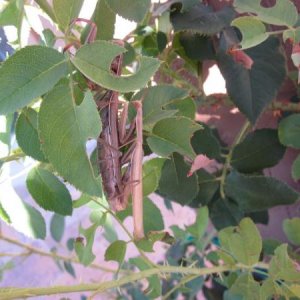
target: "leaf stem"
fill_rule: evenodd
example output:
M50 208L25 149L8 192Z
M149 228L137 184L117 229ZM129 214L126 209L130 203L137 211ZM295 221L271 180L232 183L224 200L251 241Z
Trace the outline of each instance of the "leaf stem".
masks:
M13 244L22 248L28 251L28 254L32 253L40 255L40 256L49 257L53 259L60 259L64 261L67 261L78 264L81 264L79 260L77 258L65 256L58 254L54 252L47 252L36 248L31 246L31 245L26 244L14 239L12 239L3 235L0 235L0 240L2 240L11 244ZM98 269L104 271L104 272L115 273L117 270L112 269L101 266L97 264L92 264L88 266L91 268ZM25 256L26 253L22 253L19 255ZM0 295L1 297L1 292Z
M231 164L231 161L234 149L235 148L237 144L239 144L248 130L250 126L251 125L249 121L247 120L242 127L240 131L236 137L230 148L229 153L227 154L220 179L220 194L222 199L225 199L225 193L224 189L226 177Z
M22 152L20 153L16 153L3 157L0 158L0 161L4 162L4 163L13 161L17 160L26 156L26 154Z

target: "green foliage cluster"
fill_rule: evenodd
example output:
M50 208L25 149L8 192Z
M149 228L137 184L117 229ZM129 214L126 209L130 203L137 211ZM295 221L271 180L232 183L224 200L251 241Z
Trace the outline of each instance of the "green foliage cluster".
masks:
M21 47L22 23L26 18L25 1L11 0L4 5L0 17L0 26L14 25L17 29L19 39L13 44L17 52L2 63L0 70L0 114L5 122L5 131L0 133L0 141L8 147L7 156L0 158L0 167L3 168L12 161L30 157L37 162L27 175L26 182L27 189L36 205L32 205L20 198L10 185L9 193L0 190L0 219L31 238L45 239L48 226L52 237L59 245L65 235L65 217L80 209L89 208L89 227L79 225L78 237L69 237L66 246L77 258L59 255L56 248L47 253L0 235L0 240L15 244L35 253L53 258L59 267L75 277L76 273L73 265L77 263L96 268L97 247L93 244L100 227L110 244L105 252L104 260L117 262L118 267L114 272L117 279L109 282L43 289L3 288L0 292L0 299L8 299L82 291L92 292L92 297L106 289L123 287L117 299L176 299L180 294L191 300L201 290L207 299L300 299L300 274L298 266L300 239L300 218L283 220L283 230L290 244L285 244L275 240L262 240L255 223L268 224L268 209L276 206L294 204L299 198L299 193L282 181L264 174L264 170L275 166L282 160L287 148L300 149L300 115L290 113L281 119L277 128L256 128L257 122L267 110L285 107L274 100L287 76L296 87L294 72L287 69L286 60L290 58L283 50L284 43L291 43L293 48L293 61L297 69L297 47L300 41L297 7L289 0L279 0L271 7L262 7L261 1L234 0L232 5L225 5L222 9L214 10L211 1L185 0L173 0L163 4L154 4L149 0L98 0L90 22L76 22L84 0L54 0L51 7L46 0L36 0L33 6L49 18L58 31L44 29L39 37L39 44ZM135 117L130 101L142 99L143 113L143 146L146 159L143 165L144 226L146 238L135 240L123 221L132 214L132 202L124 210L116 213L110 209L103 187L97 159L97 148L91 155L87 150L87 142L97 140L103 128L91 82L105 90L118 92L121 99L129 102L129 120ZM216 129L195 120L195 113L204 106L214 105L217 99L205 95L202 84L205 75L202 66L209 60L216 61L226 82L227 94L222 105L237 107L246 119L232 145L226 145L220 138ZM175 225L169 229L165 227L163 215L149 197L154 192L163 197L166 209L172 209L172 202L197 209L196 221L183 229ZM112 41L117 14L137 23L137 28L120 43ZM203 168L191 173L192 163L199 154L216 161L220 167L209 173ZM164 262L155 264L148 257L157 241L169 245ZM111 73L111 63L120 54L124 58L121 77ZM293 180L300 180L300 154L291 167ZM126 259L127 246L132 242L139 252L139 257ZM116 222L128 236L127 240L119 240L112 222ZM63 40L65 49L72 45L76 46L76 53L59 50L56 42ZM12 260L0 266L0 275L13 268ZM78 199L71 199L70 185L82 193ZM145 289L134 282L146 278L149 286ZM53 214L48 225L44 217L45 210ZM94 42L89 40L94 25L97 29ZM284 28L274 32L274 25ZM207 287L205 280L210 280L212 287ZM215 229L207 229L210 221ZM12 144L15 136L18 148Z

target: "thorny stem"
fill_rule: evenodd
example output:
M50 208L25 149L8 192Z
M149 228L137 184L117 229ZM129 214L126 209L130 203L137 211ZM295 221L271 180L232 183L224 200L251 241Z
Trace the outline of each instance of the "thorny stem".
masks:
M245 123L236 137L230 148L229 153L227 154L220 179L220 194L222 199L225 199L225 193L224 189L227 172L230 167L232 156L235 146L240 143L242 139L251 125L249 121L246 121Z
M162 275L165 273L178 273L198 276L202 276L229 271L235 271L241 269L247 269L252 268L245 266L241 265L229 266L228 265L206 268L195 268L171 266L161 266L157 265L156 267L136 273L125 276L117 280L113 280L105 282L88 284L86 283L75 285L46 287L32 288L13 288L15 287L3 288L0 292L0 299L9 299L26 298L39 296L44 295L53 295L69 293L89 291L97 291L100 293L105 291L109 289L120 287L126 284L149 277L153 275Z
M41 255L39 256L49 257L53 259L60 259L64 261L67 261L78 264L81 264L79 260L77 258L65 256L58 254L54 252L47 252L36 248L31 246L31 245L26 244L14 239L12 239L1 234L0 236L0 240L16 245L28 251L29 252L27 252L19 254L23 256L27 255L32 254L30 253ZM90 268L98 269L104 271L104 272L115 273L117 270L112 269L101 266L93 263L94 264L89 265ZM0 295L1 297L1 292Z
M123 223L118 217L111 209L99 202L95 199L92 200L95 202L103 208L104 208L106 212L110 214L118 223L124 231L128 236L131 242L133 242L142 258L143 258L148 265L154 267L156 266L145 254L137 245L133 236L126 227Z

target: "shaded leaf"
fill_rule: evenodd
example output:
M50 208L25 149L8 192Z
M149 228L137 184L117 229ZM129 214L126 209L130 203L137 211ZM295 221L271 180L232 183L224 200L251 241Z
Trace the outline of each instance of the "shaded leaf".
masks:
M207 228L209 220L208 212L208 208L205 206L200 208L199 207L196 219L196 221L194 224L187 227L186 230L194 236L199 240L202 238Z
M9 2L8 0L6 5L2 10L0 14L0 27L5 26L12 25L18 28L19 28L20 24L22 18L23 6L24 5L23 0L10 0Z
M59 80L67 74L67 64L64 55L53 49L41 46L27 46L14 54L5 61L0 70L0 114L7 114L25 106L30 103L33 99L42 95L49 91Z
M166 159L160 158L155 158L145 162L143 165L143 181L142 179L143 185L143 195L146 196L154 192L158 187L159 181L161 174L161 170L164 164L165 160Z
M31 195L38 205L47 210L55 212L61 215L72 215L72 201L70 193L62 182L50 172L42 168L36 167L30 171L27 177L26 182L27 187Z
M212 175L203 169L201 169L196 172L198 179L199 191L196 197L192 201L189 205L190 206L194 208L196 208L200 206L201 205L207 205L212 199L217 190L218 190L219 184L218 180L216 180L215 176ZM229 224L232 225L234 224Z
M262 240L259 232L257 228L253 222L250 218L244 218L240 223L238 227L229 227L224 229L219 232L219 237L222 248L228 253L231 254L236 261L244 264L250 266L258 262L262 248Z
M300 138L299 140L300 134L300 114L293 114L283 119L280 123L278 129L279 138L281 143L289 147L300 149Z
M215 137L212 131L209 126L203 123L199 123L203 128L195 132L191 140L191 143L194 150L197 155L202 154L212 159L215 159L220 158L221 150L221 146L218 139Z
M25 108L19 116L16 125L16 137L18 144L22 150L25 154L32 157L37 160L42 161L47 161L41 149L41 143L39 139L37 125L38 127L37 121L38 115L36 111L30 108Z
M0 204L2 208L5 212L9 218L9 223L15 230L20 232L24 234L29 237L39 239L45 239L46 235L46 227L44 219L40 212L33 207L22 201L11 186L9 183L6 187L3 183L0 190Z
M149 233L151 231L160 231L164 229L164 223L162 215L160 210L149 198L145 197L143 201L143 209L145 217L143 218L144 224L144 228L145 234ZM132 203L130 203L125 210L117 212L117 216L123 221L127 217L132 215Z
M205 5L201 3L194 5L190 10L186 11L181 11L181 6L176 4L171 7L170 19L175 31L191 30L203 34L208 35L212 35L217 33L221 31L225 27L229 26L235 15L234 11L231 7L227 6L221 10L214 12L211 7Z
M245 139L239 144L235 147L233 153L231 163L234 168L241 172L250 173L274 166L283 158L285 152L285 148L279 142L277 130L271 129L259 129L247 135Z
M122 53L126 52L126 49L110 42L104 41L95 41L94 43L88 44L81 47L76 53L72 61L76 68L77 68L88 78L94 82L108 89L115 90L121 92L130 92L141 88L145 86L150 78L155 73L159 66L159 61L156 59L142 56L138 58L139 62L139 68L135 73L129 76L124 76L116 77L111 72L111 63L114 58Z
M280 44L278 39L270 37L263 43L253 48L246 50L245 52L254 62L251 68L249 70L240 63L236 62L232 56L223 51L218 53L218 63L220 70L226 81L226 88L231 99L241 112L245 114L248 119L253 123L255 123L257 119L268 104L273 100L285 77L286 73L284 57L280 51Z
M174 100L177 99L181 99L187 96L187 92L185 90L169 85L158 85L160 86L155 86L144 89L137 93L133 98L133 100L137 100L144 96L143 103L143 124L145 130L150 131L157 122L165 118L170 117L175 115L177 111L177 108L173 109L167 108L166 110L166 106Z
M79 231L84 237L86 239L84 239L80 237L75 240L75 244L74 245L76 254L77 254L79 260L83 265L87 266L93 262L95 258L95 256L92 250L94 242L95 233L98 225L96 224L95 224L89 227L90 228L85 229L80 226Z
M81 191L98 197L102 195L102 187L100 178L95 175L90 161L87 155L85 145L88 139L93 138L98 138L101 128L101 121L94 101L91 93L87 93L82 103L78 106L76 105L68 82L63 82L54 88L46 97L42 103L39 114L39 125L40 137L43 142L42 148L47 158L59 174Z
M124 0L120 1L116 0L106 0L108 5L113 11L126 19L137 22L141 22L149 11L151 2L150 0Z
M296 218L289 219L285 219L283 222L283 230L289 241L293 243L295 245L300 245L300 218L294 217Z
M172 152L177 152L183 155L187 156L192 159L196 156L192 147L190 143L190 140L195 131L202 128L202 127L193 121L187 118L183 117L172 117L163 119L156 123L153 128L151 136L147 140L148 144L152 151L156 153L161 156L168 157Z
M65 270L74 278L76 278L75 270L74 269L72 264L70 263L72 262L66 261L63 262Z
M247 212L262 211L278 205L284 205L291 204L297 201L299 197L298 193L286 184L272 177L258 176L246 176L232 171L226 179L225 186L225 192L227 196L235 200L238 204L242 211Z
M184 49L185 53L190 59L195 60L202 61L208 59L215 59L215 51L213 45L212 39L210 37L204 36L190 32L186 31L188 32L180 32L179 36L179 40Z
M84 1L85 0L53 0L53 9L57 20L59 25L63 30L67 30L69 28L71 21L72 21L77 18L79 14Z
M241 48L238 49L245 49L253 47L261 43L266 40L269 36L266 32L266 28L264 24L258 19L256 17L250 16L245 16L234 19L231 24L231 25L237 27L241 33L242 35L242 40L240 43Z
M109 245L110 246L106 249L105 256L105 260L108 261L114 261L118 262L119 266L123 263L125 257L127 245L126 242L125 242L121 240L117 240Z
M169 104L166 107L166 109L170 109L177 110L176 116L180 116L188 118L192 120L196 119L195 118L196 110L196 106L195 101L191 98L187 98L183 99L180 99L174 100Z
M275 2L275 4L270 7L263 7L260 0L254 0L250 1L246 0L235 0L233 5L237 8L238 12L242 12L253 13L257 15L259 19L266 23L277 25L283 25L291 27L297 22L298 18L298 14L297 9L295 5L292 1L288 0L279 0Z
M61 215L58 214L54 214L51 219L50 226L50 232L52 237L55 241L60 242L64 233L65 227L65 218Z
M213 224L217 230L219 230L225 228L229 226L237 226L241 220L244 216L244 214L241 210L238 205L230 200L226 199L221 199L220 197L216 197L217 199L210 203L209 204L209 212L210 218Z
M295 181L300 179L300 154L293 163L292 166L292 177Z
M190 167L185 163L183 157L176 153L174 153L170 159L166 161L162 169L161 177L159 183L159 192L166 196L170 199L183 205L190 203L196 196L199 190L196 173L189 177L187 175L189 171Z

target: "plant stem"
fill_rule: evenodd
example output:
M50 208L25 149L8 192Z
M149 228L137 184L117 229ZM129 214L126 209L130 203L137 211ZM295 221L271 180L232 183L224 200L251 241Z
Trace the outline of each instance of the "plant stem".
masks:
M0 240L16 245L28 251L28 254L32 253L40 255L40 256L49 257L53 259L60 259L64 261L67 261L78 264L81 264L77 258L64 256L56 253L54 252L47 252L36 248L29 245L2 235L0 235ZM117 270L112 269L101 266L97 264L92 264L88 267L101 270L105 272L115 273ZM20 255L25 255L25 252ZM1 297L1 292L0 295Z
M35 0L35 1L46 14L55 22L57 22L57 20L54 12L52 8L47 1L48 0Z
M225 199L225 193L224 189L225 183L226 178L228 169L230 168L233 151L237 144L239 144L246 133L250 126L251 125L249 121L246 121L245 123L236 137L230 148L229 153L227 154L220 179L220 194L222 199Z
M157 266L154 268L146 270L126 276L122 277L121 279L108 281L107 282L88 284L82 284L70 286L71 285L65 286L41 287L37 288L13 288L15 287L3 288L0 292L0 299L9 299L26 298L39 296L46 295L52 295L69 293L89 291L98 291L99 293L112 288L120 287L126 284L149 277L153 275L157 275L165 273L179 273L200 276L210 275L216 273L220 273L228 271L233 271L245 268L239 265L233 266L223 265L225 266L221 266L206 268L190 268L186 267L166 266Z
M1 157L0 160L1 161L6 163L7 162L13 161L17 160L26 156L26 154L21 152L22 153L16 153L9 155L5 157Z

